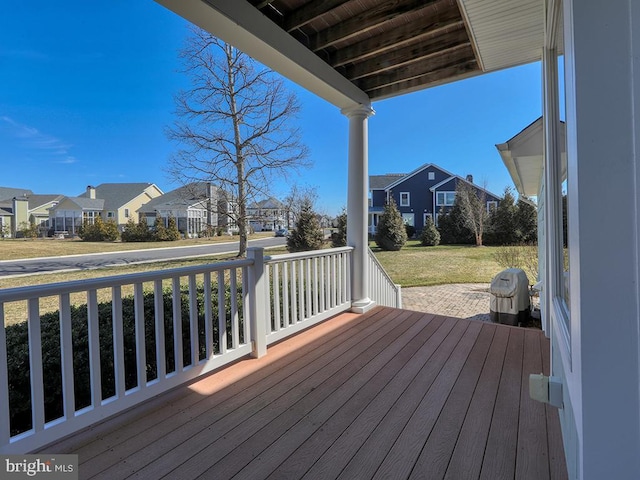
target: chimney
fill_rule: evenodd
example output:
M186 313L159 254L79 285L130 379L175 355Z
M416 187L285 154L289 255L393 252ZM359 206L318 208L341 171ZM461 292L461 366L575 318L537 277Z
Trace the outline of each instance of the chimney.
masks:
M94 186L89 185L86 190L87 192L87 197L91 199L95 199L96 197L96 191Z
M473 176L470 174L469 174L466 176L466 180L471 183L473 183Z

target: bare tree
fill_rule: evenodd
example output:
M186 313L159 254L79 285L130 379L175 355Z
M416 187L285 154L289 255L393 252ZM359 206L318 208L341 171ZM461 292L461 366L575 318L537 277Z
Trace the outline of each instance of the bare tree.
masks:
M486 207L486 193L484 189L477 188L467 182L459 181L456 188L456 200L459 204L465 224L475 236L476 246L483 246L483 233L488 220L488 213Z
M191 81L191 88L178 93L175 98L177 119L167 131L168 138L180 143L180 148L170 159L169 174L184 185L198 180L209 182L224 190L229 207L224 213L238 226L240 237L239 257L246 254L248 228L247 205L259 196L268 195L269 186L275 178L282 179L292 170L306 165L307 149L301 142L301 136L294 119L299 110L299 105L293 93L287 91L281 78L240 51L196 27L192 27L185 47L180 53L185 73Z
M309 206L309 208L314 209L318 198L317 188L306 185L304 186L293 184L290 191L285 198L284 202L287 212L287 228L291 229L294 228L305 206Z

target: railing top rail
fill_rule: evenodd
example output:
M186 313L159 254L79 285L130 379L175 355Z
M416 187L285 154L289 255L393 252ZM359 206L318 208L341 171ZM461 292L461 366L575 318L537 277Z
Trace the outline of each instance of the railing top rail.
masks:
M219 271L236 268L240 268L253 265L254 261L250 259L240 259L229 261L169 269L135 273L89 279L12 288L0 289L0 302L19 301L37 297L44 297L70 293L82 292L89 290L113 287L153 281L161 279Z
M297 259L318 257L340 253L351 252L354 248L350 246L343 247L301 252L284 254L269 256L265 256L265 263L273 263Z

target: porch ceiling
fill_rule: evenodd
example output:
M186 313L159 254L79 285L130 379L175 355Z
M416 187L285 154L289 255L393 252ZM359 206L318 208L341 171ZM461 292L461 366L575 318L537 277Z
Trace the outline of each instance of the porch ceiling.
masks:
M543 2L538 0L421 0L281 0L156 0L184 17L244 51L266 65L342 108L390 97L492 71L539 60L543 38Z

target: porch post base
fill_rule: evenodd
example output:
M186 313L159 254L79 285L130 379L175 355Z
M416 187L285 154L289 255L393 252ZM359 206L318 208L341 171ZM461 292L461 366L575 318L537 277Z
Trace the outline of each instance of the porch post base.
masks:
M377 303L368 298L352 302L352 306L350 311L354 313L361 314L365 313L375 307Z

